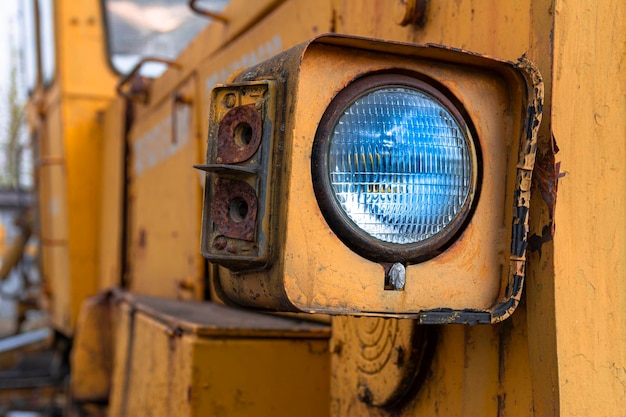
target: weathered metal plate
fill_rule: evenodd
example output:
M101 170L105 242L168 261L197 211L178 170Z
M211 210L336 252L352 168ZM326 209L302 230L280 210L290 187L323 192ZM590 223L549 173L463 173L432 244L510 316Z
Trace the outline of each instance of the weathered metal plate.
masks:
M170 299L156 297L133 295L126 293L122 297L135 311L144 313L173 329L178 329L182 332L188 332L204 337L216 336L231 337L264 338L276 337L287 338L305 338L322 339L330 337L330 326L324 324L266 314L261 314L213 303L206 303L187 301L178 301Z

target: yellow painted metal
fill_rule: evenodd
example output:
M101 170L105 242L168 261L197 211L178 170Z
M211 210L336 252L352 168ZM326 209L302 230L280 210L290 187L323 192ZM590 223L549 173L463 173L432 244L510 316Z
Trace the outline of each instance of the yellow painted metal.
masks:
M333 385L338 386L348 386L352 388L351 402L338 396L341 390L331 392L334 399L331 404L338 409L333 410L333 414L339 414L357 407L367 408L367 405L386 408L395 406L405 398L410 397L419 386L430 366L435 339L431 328L419 325L413 320L360 317L336 317L333 322L333 336L331 349L333 362ZM345 407L345 411L340 410Z
M111 297L109 293L102 293L86 300L82 305L77 325L71 356L72 375L70 392L72 401L81 403L86 402L95 402L102 403L108 401L111 384L113 362L113 334Z
M55 3L56 30L55 41L57 76L50 87L39 86L32 99L41 120L37 127L40 153L37 163L40 189L40 212L42 227L43 276L49 291L53 324L65 334L72 334L82 300L96 292L100 202L102 129L101 113L113 96L114 76L108 68L104 52L103 27L99 4L95 2L75 2L66 0Z
M554 8L554 31L552 109L552 132L560 150L556 156L563 176L559 179L554 218L555 231L552 257L541 260L554 263L556 350L552 353L558 361L560 415L575 416L593 415L621 416L626 408L626 233L626 93L626 3L621 0L598 3L588 0L578 2L556 1Z
M198 298L203 297L203 263L198 253L199 242L201 185L199 175L190 167L196 162L200 141L196 127L198 120L192 106L198 101L195 96L196 80L193 76L168 96L162 103L142 113L131 133L129 146L132 150L129 168L130 229L129 252L130 259L128 280L130 289L141 294Z
M99 228L98 289L103 290L122 285L122 244L124 237L123 230L125 166L125 132L126 104L122 98L115 98L104 113L103 122L102 165L101 207Z
M181 416L219 415L224 416L267 416L286 415L323 416L329 413L329 358L328 345L329 327L290 319L258 315L208 303L181 302L150 297L127 297L118 310L121 315L117 326L113 386L109 412L110 416L126 415Z
M130 232L128 255L130 260L128 281L131 289L138 293L183 298L201 298L204 293L204 263L199 253L199 239L203 175L190 169L191 164L204 162L206 150L206 120L208 92L214 84L225 81L232 71L260 62L320 32L331 29L331 5L298 0L289 2L271 1L248 3L234 1L224 12L229 18L229 25L210 25L176 60L182 68L171 68L150 86L150 99L147 105L135 105L135 121L130 136L131 149L129 222ZM182 117L188 117L188 124L175 141L173 124L175 106ZM174 104L177 95L191 102ZM232 41L227 49L219 49L222 43Z
M355 354L351 353L352 357L345 358L345 349L332 349L331 410L332 416L446 416L533 416L533 398L527 346L526 307L524 302L507 321L495 325L477 326L448 325L437 328L438 339L432 360L422 380L402 399L397 403L385 408L368 406L360 398L361 393L359 384L365 374L357 366L348 367L348 363L355 360ZM354 345L353 350L363 343L351 332L346 331L345 322L355 319L336 316L333 320L333 337L330 344ZM397 382L388 374L372 378L369 386L372 391L385 389ZM383 343L373 344L367 349L384 352ZM403 340L396 340L394 346L402 346ZM374 318L361 318L360 320L378 320ZM374 362L382 359L373 357L370 361ZM389 361L397 360L391 355Z
M114 94L113 90L117 77L109 67L106 51L106 43L104 23L101 4L97 1L56 0L55 5L56 28L57 76L55 82L59 84L62 95L71 97L80 96L110 100Z
M514 61L531 49L529 41L532 33L536 30L543 32L550 27L536 27L537 15L549 14L550 1L545 0L534 2L528 0L512 2L506 2L475 0L447 2L429 2L427 8L423 26L402 26L395 23L395 17L398 13L398 0L392 6L383 1L351 0L332 0L336 17L336 32L354 35L422 44L427 43L436 43Z
M624 308L626 304L626 173L624 45L624 1L511 0L429 1L423 27L396 24L402 2L358 0L350 1L271 0L254 2L235 0L226 11L230 24L209 26L177 59L184 68L169 70L152 84L151 103L137 109L133 141L171 117L174 91L192 92L194 125L190 136L205 141L208 88L227 79L233 71L269 57L316 34L329 31L414 43L434 42L512 60L524 54L541 68L546 88L545 114L539 140L539 156L554 175L552 134L561 148L555 158L565 175L560 179L556 209L545 201L538 182L533 187L531 229L541 243L532 247L528 261L526 293L516 313L506 322L490 326L461 327L456 325L437 328L439 341L429 373L421 389L398 408L388 410L364 405L355 384L359 371L342 365L335 350L329 371L321 339L253 338L243 333L219 337L214 329L202 335L190 328L179 335L153 313L122 303L115 312L115 364L112 375L110 415L174 415L216 415L222 411L237 415L259 415L253 404L271 406L270 392L282 393L290 416L313 410L323 416L330 407L333 416L621 416L626 408L626 366ZM38 88L32 98L31 122L40 140L38 165L43 275L51 300L51 317L57 328L71 334L81 300L98 288L118 284L121 267L115 253L121 241L110 230L120 233L120 180L100 181L120 171L122 102L112 103L114 79L105 61L99 2L59 0L56 4L58 78L48 89ZM203 159L203 145L198 144L152 179L132 185L132 195L143 198L130 223L138 245L140 222L146 221L146 232L167 230L173 219L152 213L156 196L146 197L147 191L159 193L159 175L177 177L176 181L163 178L169 191L177 184L185 214L198 215L199 176L185 171ZM150 255L150 264L131 254L134 290L174 297L198 297L200 275L197 240L185 250L194 257L193 266L181 262L179 271L153 281L150 275L172 262L164 248ZM340 318L334 320L335 341L357 346L358 341L343 331ZM177 287L176 279L191 277L191 291ZM84 333L90 347L99 335L95 328ZM185 239L194 239L194 220L189 220ZM318 392L300 384L310 383L309 371L315 376ZM267 375L284 375L284 380L268 382ZM336 290L337 300L346 295Z
M549 366L553 362L545 356L553 345L549 337L540 341L550 327L533 309L529 310L524 299L516 312L505 322L491 326L460 327L456 325L439 328L439 341L429 376L420 390L400 411L403 416L522 416L539 415L554 416L560 415L548 406L558 398L558 389L551 376L555 368ZM335 1L338 32L418 43L431 42L470 50L506 59L515 60L524 54L538 64L546 82L546 91L550 83L549 37L551 26L551 1L525 2L470 1L456 2L429 2L423 27L408 26L404 27L393 24L394 7L384 7L382 2ZM337 360L333 354L333 416L366 415L397 415L397 410L388 411L365 406L358 398L356 386L336 378ZM531 282L535 279L538 263L529 262L528 269ZM526 315L535 323L535 327L528 327ZM542 206L533 200L532 208ZM536 344L529 346L529 340L537 340ZM342 328L334 324L334 331ZM336 337L347 337L342 332ZM349 339L347 343L359 343Z
M497 342L499 386L486 392L483 398L492 400L497 393L498 407L471 407L472 398L481 398L481 385L468 385L450 378L453 371L482 373L488 363L494 364L495 348L481 359L482 365L476 370L448 357L445 367L436 358L433 368L434 380L429 380L414 402L421 405L403 410L403 415L622 415L624 408L624 323L617 311L622 311L624 304L625 248L624 203L625 121L618 114L624 111L624 69L619 63L624 60L624 4L619 2L600 5L590 2L497 2L430 2L424 28L383 28L387 21L384 8L371 13L359 2L341 3L338 22L341 31L387 38L441 43L512 59L524 54L538 64L546 82L546 107L552 110L540 133L540 155L550 153L551 135L555 136L560 148L557 159L567 174L560 180L556 213L543 201L540 188L535 184L533 199L532 229L545 243L529 257L527 302L508 322L496 326L501 336ZM452 334L459 330L454 327L442 328L441 355L449 351ZM464 346L466 360L476 357L467 340L457 339L458 346ZM470 389L471 397L460 398L455 394ZM350 394L346 390L336 395L344 401ZM467 334L483 332L480 328L469 328ZM437 399L430 407L424 395ZM557 228L552 243L550 230L553 225ZM607 71L600 77L596 74L600 67ZM555 34L553 46L550 36L553 28ZM604 206L599 201L607 201L610 207Z

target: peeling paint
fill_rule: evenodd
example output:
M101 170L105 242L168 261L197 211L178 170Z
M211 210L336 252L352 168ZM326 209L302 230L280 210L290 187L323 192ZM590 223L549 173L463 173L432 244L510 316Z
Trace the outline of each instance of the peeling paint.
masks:
M543 226L541 232L541 236L534 234L529 238L529 245L528 249L532 252L538 252L541 258L543 244L552 240L555 233L556 224L555 221L555 213L559 178L561 178L566 175L560 171L560 162L556 162L555 156L559 151L554 135L552 133L545 153L539 152L538 154L533 182L533 188L539 191L547 207L548 211L549 220L548 224Z

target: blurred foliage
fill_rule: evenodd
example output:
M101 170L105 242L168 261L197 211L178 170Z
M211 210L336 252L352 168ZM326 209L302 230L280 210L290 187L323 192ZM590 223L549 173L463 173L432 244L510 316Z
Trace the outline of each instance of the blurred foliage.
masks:
M25 113L23 104L20 100L18 89L18 71L17 66L13 64L10 71L9 86L8 93L5 98L6 102L7 119L8 121L3 132L0 132L0 142L2 157L4 163L0 172L0 186L15 189L19 188L23 185L21 175L23 150L24 146L21 140L24 123Z

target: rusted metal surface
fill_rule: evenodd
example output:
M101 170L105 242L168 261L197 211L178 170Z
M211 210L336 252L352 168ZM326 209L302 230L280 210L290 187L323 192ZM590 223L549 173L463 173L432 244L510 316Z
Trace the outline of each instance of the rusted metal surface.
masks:
M560 162L556 162L556 155L559 151L554 135L551 135L548 143L543 152L538 152L534 176L533 177L533 185L540 193L542 198L546 205L548 213L548 223L542 227L540 236L535 233L530 236L528 240L528 247L529 251L538 252L541 257L542 246L553 239L556 230L555 215L558 186L559 179L565 175L560 172Z
M258 109L262 106L251 104L236 107L232 109L225 115L220 124L217 137L218 143L216 162L219 164L232 164L242 162L247 160L254 155L260 145L262 133L262 119Z
M254 240L258 205L258 202L255 190L248 184L242 181L219 178L215 180L215 187L214 198L212 207L211 216L217 228L224 236L236 239L241 239L249 241Z
M544 84L538 69L535 65L524 57L520 57L517 65L526 79L528 91L528 98L526 116L519 145L516 181L514 195L511 247L511 255L509 265L509 281L506 287L503 301L493 308L492 322L499 322L509 317L518 305L521 298L526 266L526 250L528 242L530 199L531 185L537 150L538 134L543 114L544 98Z
M272 195L276 184L271 180L275 174L272 161L275 151L274 146L276 87L273 81L255 81L217 87L211 93L211 109L207 148L207 163L194 167L207 172L202 231L202 254L212 262L237 270L257 268L268 263L271 237L276 219L269 216L269 206L274 203L268 196Z
M514 257L524 258L527 244L528 224L528 216L530 204L530 196L532 177L537 148L537 135L543 112L543 83L537 69L527 60L522 58L519 65L526 70L531 80L534 91L534 99L529 102L528 113L525 123L525 132L519 148L519 155L513 224L512 252Z
M205 337L215 336L259 338L274 337L324 339L329 338L331 329L328 324L304 320L308 316L298 317L283 317L275 315L260 314L209 302L201 302L181 301L158 297L145 296L117 291L114 296L117 302L122 302L131 306L134 312L149 316L166 325L174 333L182 334L187 333Z

